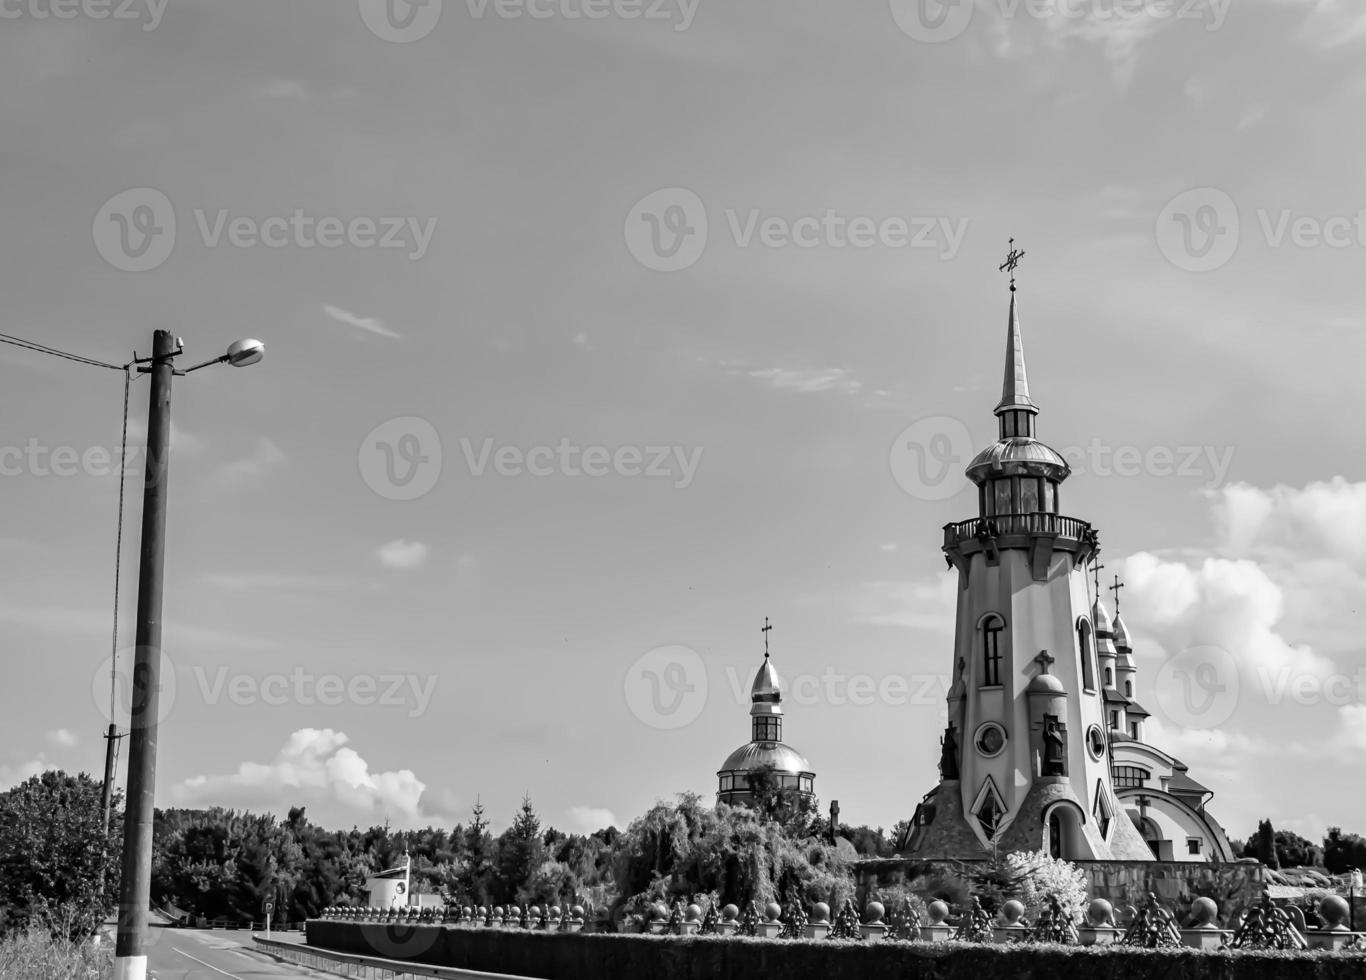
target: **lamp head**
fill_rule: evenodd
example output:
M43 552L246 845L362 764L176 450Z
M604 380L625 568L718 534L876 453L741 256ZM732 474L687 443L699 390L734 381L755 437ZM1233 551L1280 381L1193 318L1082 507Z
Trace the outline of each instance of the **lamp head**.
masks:
M264 357L264 344L260 341L253 339L243 339L234 342L228 347L223 359L235 367L244 367L259 362Z

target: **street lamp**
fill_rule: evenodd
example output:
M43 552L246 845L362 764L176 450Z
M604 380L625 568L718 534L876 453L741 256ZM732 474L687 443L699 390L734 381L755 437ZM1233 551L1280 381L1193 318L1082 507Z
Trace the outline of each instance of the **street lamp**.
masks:
M220 362L242 367L261 360L265 346L257 340L240 340L229 346L225 355L183 371L175 371L173 359L183 351L183 343L167 330L155 330L151 357L135 359L139 372L151 375L137 606L136 643L129 728L129 759L116 956L115 980L147 980L146 938L150 891L162 627L162 603L170 429L170 398L172 377Z

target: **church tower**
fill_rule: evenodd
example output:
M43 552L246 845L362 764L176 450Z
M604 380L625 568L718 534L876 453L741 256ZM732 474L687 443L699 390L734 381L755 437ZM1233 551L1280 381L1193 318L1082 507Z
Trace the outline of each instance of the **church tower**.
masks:
M1099 549L1097 532L1084 520L1062 515L1061 487L1071 471L1063 457L1035 437L1038 408L1030 394L1014 280L1012 276L1002 396L995 409L1000 437L971 461L965 473L977 489L978 515L944 528L943 552L958 576L957 615L947 727L941 746L941 783L917 809L909 849L915 857L973 859L1000 852L1041 849L1066 859L1151 860L1151 854L1117 803L1111 775L1109 726L1087 572ZM1111 646L1104 666L1122 677L1125 662ZM1005 268L1013 269L1022 254L1013 250Z

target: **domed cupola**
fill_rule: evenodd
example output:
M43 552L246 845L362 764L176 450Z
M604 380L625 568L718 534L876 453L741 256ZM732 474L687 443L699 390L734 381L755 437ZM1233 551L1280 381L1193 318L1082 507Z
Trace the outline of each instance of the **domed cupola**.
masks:
M733 804L752 803L751 777L762 770L769 770L778 790L794 789L806 797L814 795L814 773L805 757L782 740L781 681L773 665L768 645L768 635L772 628L766 619L764 630L765 642L764 659L757 672L751 687L751 740L731 753L717 774L719 782L718 801Z

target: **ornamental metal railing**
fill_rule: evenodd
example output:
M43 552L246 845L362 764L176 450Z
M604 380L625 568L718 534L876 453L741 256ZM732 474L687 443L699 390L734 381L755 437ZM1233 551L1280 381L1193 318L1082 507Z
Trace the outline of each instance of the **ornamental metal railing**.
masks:
M949 524L944 527L946 548L970 539L985 539L1008 535L1048 535L1070 540L1083 541L1095 539L1096 533L1087 521L1051 513L1017 514L996 515Z

